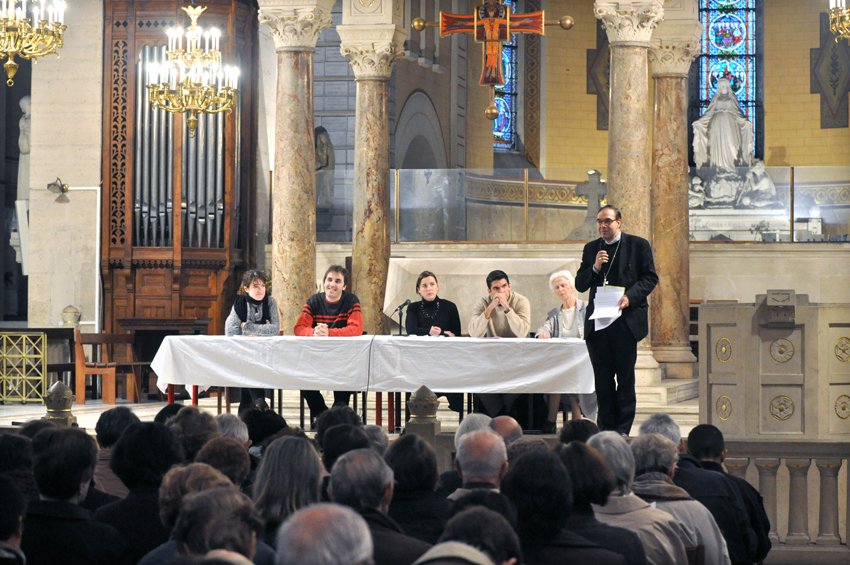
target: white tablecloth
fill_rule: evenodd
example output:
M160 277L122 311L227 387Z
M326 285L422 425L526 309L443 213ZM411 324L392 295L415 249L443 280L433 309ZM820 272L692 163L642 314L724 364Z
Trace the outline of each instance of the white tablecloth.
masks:
M594 391L593 374L584 342L578 339L562 340L369 336L321 338L288 336L270 337L178 336L165 338L152 363L152 368L158 376L158 387L164 391L169 384L209 386L238 386L266 388L412 392L424 384L435 391L503 393L514 392L586 393Z

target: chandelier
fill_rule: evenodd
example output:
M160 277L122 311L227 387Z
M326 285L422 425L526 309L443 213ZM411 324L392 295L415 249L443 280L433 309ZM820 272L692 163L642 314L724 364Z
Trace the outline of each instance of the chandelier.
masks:
M153 106L171 113L188 113L187 124L190 137L195 135L200 113L230 112L235 104L239 71L235 66L222 66L219 48L221 32L215 28L204 30L196 24L198 17L206 10L205 6L183 6L184 10L192 22L187 29L172 27L167 30L166 60L159 64L152 62L147 65L147 89L150 102Z
M836 37L836 42L842 39L850 39L850 11L846 8L846 4L845 0L830 0L829 9L830 30Z
M45 1L32 0L30 14L27 15L27 0L1 0L0 5L0 60L7 59L3 66L7 77L6 86L12 86L19 66L14 57L32 60L57 52L63 45L63 36L67 26L64 25L65 2L56 0L49 4Z

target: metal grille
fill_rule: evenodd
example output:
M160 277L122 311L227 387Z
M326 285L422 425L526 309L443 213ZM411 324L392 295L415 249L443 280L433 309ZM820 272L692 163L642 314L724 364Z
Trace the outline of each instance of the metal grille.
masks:
M46 335L42 333L1 333L0 338L0 401L5 403L12 402L37 402L42 403L47 391L46 380Z

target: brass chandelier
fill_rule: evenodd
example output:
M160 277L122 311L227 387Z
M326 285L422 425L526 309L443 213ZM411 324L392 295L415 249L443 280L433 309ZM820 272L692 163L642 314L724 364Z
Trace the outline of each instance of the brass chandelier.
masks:
M187 29L172 27L167 30L168 40L166 51L166 61L159 64L150 62L147 69L147 88L149 99L152 105L171 113L188 113L187 125L190 136L194 136L200 113L211 113L230 112L235 104L239 71L235 66L222 66L219 47L221 32L215 28L204 30L196 24L198 17L206 10L205 6L183 6L191 22Z
M65 2L56 0L51 3L37 0L1 0L0 5L0 60L7 59L3 66L7 77L6 86L12 86L19 66L14 57L32 60L57 52L63 45L63 35L67 28L64 24ZM28 3L31 9L28 16Z
M847 9L845 0L830 0L829 11L830 30L836 37L836 41L843 39L850 39L850 10Z

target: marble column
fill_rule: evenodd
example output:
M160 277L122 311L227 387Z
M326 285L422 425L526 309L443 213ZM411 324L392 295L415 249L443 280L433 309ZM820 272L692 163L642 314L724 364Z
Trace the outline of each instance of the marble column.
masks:
M331 11L335 0L260 0L259 22L270 27L277 51L277 75L273 186L272 193L273 222L272 229L272 267L271 272L273 292L280 310L281 330L286 334L291 334L305 299L315 292L316 250L316 201L313 102L313 54L320 32L332 24Z
M636 0L628 2L616 0L594 0L594 14L602 23L607 35L611 49L608 149L608 185L607 202L622 210L623 230L652 241L650 229L650 183L651 179L648 53L653 30L664 15L663 0ZM639 344L636 366L636 382L638 386L654 384L661 379L662 374L646 339Z
M701 26L697 16L695 0L681 3L693 9L686 14L665 12L665 19L654 32L649 56L654 84L654 118L651 201L651 230L659 283L653 293L650 306L652 351L656 360L664 364L666 376L676 378L693 378L696 360L689 343L689 245L687 113L688 101L688 73L693 59L700 51ZM680 19L677 15L689 16Z
M360 299L363 312L364 330L371 334L387 334L383 309L390 253L390 230L392 217L390 213L389 140L389 81L394 61L403 55L403 43L406 33L394 24L374 25L340 25L337 30L341 39L341 52L350 62L354 70L356 85L355 150L353 191L352 289Z

